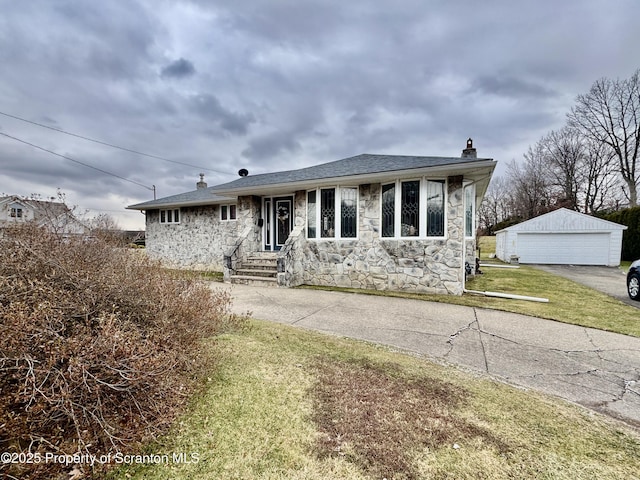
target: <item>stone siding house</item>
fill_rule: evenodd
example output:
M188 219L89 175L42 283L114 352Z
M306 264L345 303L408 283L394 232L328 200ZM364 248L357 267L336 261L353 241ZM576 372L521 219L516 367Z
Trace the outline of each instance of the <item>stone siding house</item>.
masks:
M475 256L476 206L480 204L497 162L489 158L478 158L470 139L461 157L437 157L364 154L303 169L255 175L241 169L238 180L208 188L201 177L195 191L129 206L146 212L146 242L148 254L170 265L181 268L222 270L226 281L247 282L259 275L260 280L286 287L304 284L461 295L464 288L466 260L473 264Z

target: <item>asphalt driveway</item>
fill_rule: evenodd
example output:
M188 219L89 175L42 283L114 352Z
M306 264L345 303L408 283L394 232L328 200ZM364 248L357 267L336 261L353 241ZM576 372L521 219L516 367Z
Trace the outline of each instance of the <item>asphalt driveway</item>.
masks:
M457 365L521 387L546 392L622 420L640 429L640 338L633 337L506 312L417 300L314 290L224 284L222 288L229 289L233 298L233 312L241 314L250 311L253 318L281 323L331 334L378 343L426 356L435 361ZM220 284L212 284L214 288L220 288Z
M607 294L627 304L640 309L640 302L631 300L628 296L626 288L626 273L621 269L617 267L593 266L557 265L530 265L536 268L567 278L571 280Z

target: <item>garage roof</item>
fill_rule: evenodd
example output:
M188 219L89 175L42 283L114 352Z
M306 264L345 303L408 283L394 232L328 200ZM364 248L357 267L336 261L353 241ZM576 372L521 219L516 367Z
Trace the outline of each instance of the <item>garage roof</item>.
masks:
M620 230L627 230L626 226L622 225L585 214L564 208L559 209L495 232L497 233L504 232L541 232L548 233L561 232L565 233L572 232L590 232Z

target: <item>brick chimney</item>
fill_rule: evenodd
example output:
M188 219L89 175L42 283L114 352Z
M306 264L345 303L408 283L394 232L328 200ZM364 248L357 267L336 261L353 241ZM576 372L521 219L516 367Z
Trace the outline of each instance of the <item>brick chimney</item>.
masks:
M467 139L467 144L465 149L463 149L461 157L464 158L477 158L477 154L476 150L473 146L473 142L471 138Z
M200 173L200 181L196 183L196 186L198 190L207 188L207 184L208 183L204 182L204 173Z

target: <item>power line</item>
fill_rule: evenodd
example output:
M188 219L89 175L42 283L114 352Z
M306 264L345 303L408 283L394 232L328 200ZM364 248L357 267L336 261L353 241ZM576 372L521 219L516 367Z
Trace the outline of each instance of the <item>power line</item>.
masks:
M119 146L70 132L26 119L0 111L0 115L1 115L44 128L92 142L102 145L136 154L169 162L203 170L219 173L227 175L231 175L231 173L190 164L142 152Z
M72 158L47 149L26 141L2 132L0 132L0 136L1 135L45 152L52 154L70 161L95 170L107 175L115 177L127 182L140 186L144 188L155 192L155 186L150 187L138 182L107 171Z

